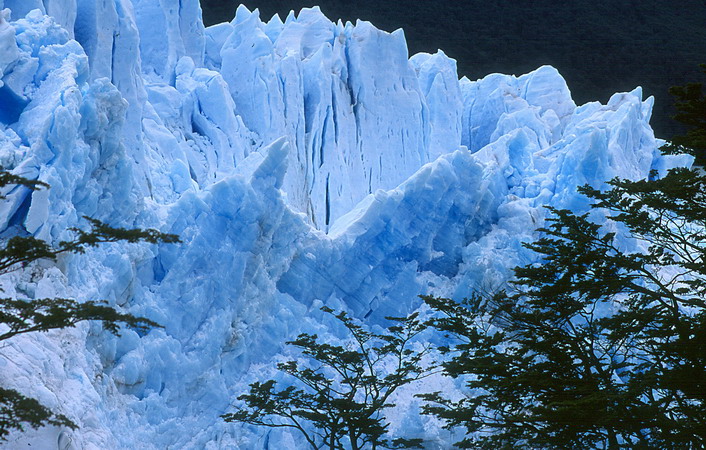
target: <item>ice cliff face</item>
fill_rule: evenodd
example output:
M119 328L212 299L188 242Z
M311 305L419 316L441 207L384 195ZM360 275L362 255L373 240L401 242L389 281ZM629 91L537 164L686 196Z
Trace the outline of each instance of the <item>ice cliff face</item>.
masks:
M473 290L497 287L506 280L512 267L529 259L520 246L543 221L545 204L579 210L587 206L574 189L585 182L597 187L614 176L637 178L689 161L680 157L660 157L649 122L653 99L642 100L640 90L613 96L607 104L591 103L576 107L560 74L548 65L524 76L491 75L479 81L458 80L455 63L442 53L408 56L403 32L385 33L367 22L333 23L314 8L265 22L242 6L233 21L204 29L196 0L0 0L0 141L0 165L21 175L46 181L52 188L32 193L17 186L0 205L1 234L30 233L52 242L61 239L87 215L121 226L155 227L181 235L182 245L156 246L113 244L0 278L5 294L37 298L55 296L102 299L165 325L144 335L126 329L119 339L101 332L99 324L13 339L0 352L0 384L26 392L79 424L79 431L50 428L11 437L11 446L49 448L295 448L296 435L226 425L219 420L236 394L282 350L283 342L302 331L335 334L317 308L322 304L347 310L375 325L386 315L407 313L418 306L418 293L465 296ZM392 426L444 443L436 425L399 414Z

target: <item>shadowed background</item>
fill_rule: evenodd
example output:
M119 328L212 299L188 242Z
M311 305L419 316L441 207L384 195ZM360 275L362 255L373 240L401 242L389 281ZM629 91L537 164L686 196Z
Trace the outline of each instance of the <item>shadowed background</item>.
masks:
M386 31L404 28L410 53L443 51L458 61L458 73L473 80L495 72L521 75L547 63L555 66L566 79L577 105L597 99L605 103L612 94L642 86L645 96L653 95L656 99L652 125L658 137L667 138L684 130L671 120L673 99L667 91L670 86L701 80L698 64L706 61L706 0L680 0L673 2L658 0L551 0L518 2L509 0L416 0L408 1L386 0L309 0L201 0L205 25L231 20L238 5L242 3L251 9L258 8L264 21L277 12L284 19L290 10L318 5L329 19L346 21L367 20Z

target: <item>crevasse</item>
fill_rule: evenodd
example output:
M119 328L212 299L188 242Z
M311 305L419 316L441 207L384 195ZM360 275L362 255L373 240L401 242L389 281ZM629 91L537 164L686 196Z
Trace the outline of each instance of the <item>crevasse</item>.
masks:
M458 79L455 62L442 53L408 56L403 31L383 32L367 22L333 23L316 8L267 21L241 6L233 21L204 29L196 0L0 0L0 165L21 175L46 181L52 188L32 193L17 186L0 205L1 236L27 232L50 241L60 240L87 215L121 226L155 227L180 235L184 244L159 246L112 244L1 277L4 294L36 298L56 296L101 299L164 325L144 335L126 329L118 339L100 331L100 324L82 324L75 329L18 337L0 351L0 384L29 394L79 424L79 431L48 428L11 436L10 446L49 448L297 448L296 435L224 424L219 418L246 384L260 375L272 375L270 362L283 350L283 342L303 331L337 335L318 308L322 304L348 311L374 325L390 314L404 314L420 306L416 295L427 293L463 297L475 289L492 289L507 281L512 267L531 258L520 246L544 220L544 204L581 210L587 206L574 188L585 183L598 187L614 176L641 178L654 171L691 163L687 157L662 157L649 123L653 99L642 100L641 89L613 96L605 106L597 102L576 106L561 75L549 65L521 77L494 74L477 81ZM392 429L444 443L444 431L419 418L392 412ZM397 402L408 405L414 400L404 394Z

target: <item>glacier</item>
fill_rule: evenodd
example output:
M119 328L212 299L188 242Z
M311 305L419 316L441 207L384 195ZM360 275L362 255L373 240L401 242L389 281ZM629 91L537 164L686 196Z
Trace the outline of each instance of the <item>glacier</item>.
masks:
M689 156L662 156L649 122L654 99L643 99L641 89L615 95L606 103L575 104L565 81L554 67L544 66L523 76L492 74L476 82L458 77L455 61L443 53L408 55L403 30L387 33L366 22L332 22L316 7L265 20L242 5L231 22L204 28L197 0L0 0L0 167L52 186L34 193L21 186L8 189L0 206L0 237L27 233L54 243L66 238L70 227L85 226L84 215L118 226L152 227L181 236L180 245L141 245L114 243L3 275L0 282L5 295L38 298L59 296L104 300L133 314L145 316L164 326L143 334L126 328L118 338L102 331L99 323L81 323L77 328L16 337L0 350L0 384L34 397L79 424L78 431L48 427L10 436L9 448L203 448L268 449L300 448L295 434L223 423L220 419L238 393L259 376L274 376L271 363L285 353L284 342L304 331L339 339L341 333L319 309L321 305L342 309L374 326L384 323L384 316L406 314L420 307L419 293L465 298L475 290L496 289L509 279L512 267L532 260L522 245L545 220L544 205L581 211L588 207L575 188L586 183L598 188L614 176L636 179L692 163ZM450 437L433 419L416 417L410 391L396 399L404 408L391 411L392 429L427 438L430 448L444 448ZM439 378L426 383L453 390L452 382Z

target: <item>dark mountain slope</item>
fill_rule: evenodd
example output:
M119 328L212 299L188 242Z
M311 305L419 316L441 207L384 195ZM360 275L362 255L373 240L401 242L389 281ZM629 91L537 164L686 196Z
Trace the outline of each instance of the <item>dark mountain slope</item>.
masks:
M243 0L249 8L259 8L264 19L278 13L284 18L288 12L318 3L329 18L353 21L358 18L371 21L378 27L389 31L404 28L411 54L422 51L433 52L440 48L458 61L459 74L475 79L492 72L522 74L544 64L555 65L565 77L578 104L597 99L605 102L612 93L629 90L639 85L643 87L646 95L655 95L656 103L652 124L658 136L668 137L682 130L672 120L672 99L667 91L669 86L695 80L698 75L697 63L706 62L706 0L680 0L676 2L653 0L532 1L488 0L402 1L376 0L349 1L345 0ZM227 0L201 0L205 23L211 24L231 19L238 2Z

